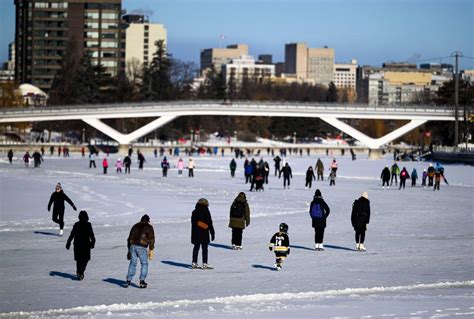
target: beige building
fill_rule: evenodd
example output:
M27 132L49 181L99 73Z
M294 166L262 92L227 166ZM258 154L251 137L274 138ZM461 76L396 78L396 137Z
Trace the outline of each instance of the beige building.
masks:
M248 45L244 44L237 44L233 45L230 45L225 48L212 48L201 50L200 58L201 72L214 67L217 72L221 72L222 65L229 63L234 59L238 59L239 57L248 55Z
M125 49L125 59L126 63L130 63L132 60L136 60L141 65L151 63L153 56L157 49L156 45L157 41L163 40L166 47L167 37L167 31L163 25L150 23L142 18L129 23L125 31L126 42Z
M350 63L338 63L334 64L334 83L337 88L350 88L355 90L356 86L356 78L358 65L357 64L357 60L353 59Z
M285 72L288 74L294 74L297 79L310 79L314 80L314 83L328 86L330 82L334 82L334 49L325 47L326 48L308 48L306 43L291 43L285 45Z

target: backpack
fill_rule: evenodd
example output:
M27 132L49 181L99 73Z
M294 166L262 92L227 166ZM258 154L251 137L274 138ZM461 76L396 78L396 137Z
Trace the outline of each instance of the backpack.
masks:
M245 202L239 201L235 201L233 205L231 207L230 216L236 218L240 218L244 217L245 209Z
M323 211L320 204L318 203L311 205L311 209L310 214L311 218L318 219L323 219L324 216Z
M402 177L406 177L406 171L402 171L401 175Z

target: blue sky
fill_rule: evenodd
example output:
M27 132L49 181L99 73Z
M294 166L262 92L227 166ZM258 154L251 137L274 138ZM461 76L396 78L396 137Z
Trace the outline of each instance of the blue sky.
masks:
M284 44L292 42L307 42L310 47L321 47L325 45L335 48L336 60L343 62L355 58L362 64L379 65L385 61L414 61L449 56L454 50L462 51L465 56L474 57L474 1L470 0L123 0L123 8L131 12L138 10L149 13L151 21L164 24L168 31L168 42L169 50L175 57L185 60L198 62L200 49L236 43L247 43L250 47L250 54L255 55L266 53L274 54L274 61L284 61ZM0 21L0 62L7 58L7 44L14 39L14 9L13 0L0 0L0 10L2 17ZM462 68L474 68L474 59L462 59ZM219 34L225 34L227 39L220 40ZM452 62L452 59L443 59L442 62Z

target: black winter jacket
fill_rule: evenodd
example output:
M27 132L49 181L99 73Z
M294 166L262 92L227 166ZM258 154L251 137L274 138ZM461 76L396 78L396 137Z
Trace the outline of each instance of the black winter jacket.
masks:
M75 211L77 209L76 208L74 204L70 198L61 190L60 192L53 192L50 198L50 200L48 204L48 212L51 208L51 206L54 202L53 212L64 212L65 206L63 201L67 201Z
M326 220L328 216L330 213L330 209L329 207L322 197L317 196L316 198L316 195L310 205L309 211L310 217L311 215L311 210L313 206L314 205L319 204L323 212L323 218L321 219L312 218L312 227L315 228L325 228L326 226Z
M381 179L384 181L389 181L391 177L391 175L390 171L388 167L385 167L382 172L381 175Z
M363 228L365 229L367 224L369 224L370 218L370 201L364 197L360 197L360 198L354 201L352 208L351 220L353 228Z
M290 166L286 166L286 164L280 171L279 175L279 179L283 173L283 176L287 178L293 177L292 175L292 171Z
M94 248L96 242L91 223L86 220L82 220L75 223L72 230L67 242L70 246L71 241L74 240L74 260L90 260L91 253L91 249Z
M314 172L314 170L310 169L309 168L306 172L306 181L308 181L315 180L316 178Z
M207 206L201 204L197 204L194 211L192 213L191 222L192 226L191 231L191 244L207 244L210 242L210 238L209 233L213 236L215 235L212 219L210 212ZM207 224L207 229L201 228L206 226Z

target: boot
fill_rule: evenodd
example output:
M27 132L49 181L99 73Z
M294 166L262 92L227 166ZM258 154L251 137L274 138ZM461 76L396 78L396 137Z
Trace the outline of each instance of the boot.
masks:
M321 242L319 245L319 249L320 251L324 251L324 246Z
M126 288L127 288L131 285L131 281L127 280L124 284L123 287Z
M199 269L198 264L193 262L191 266L192 269L198 269L198 267Z
M147 288L147 284L148 285L144 280L140 280L139 284L139 288Z
M366 249L362 243L361 243L359 247L360 251L366 251Z
M60 229L59 234L59 236L63 236L63 229Z
M360 245L358 242L356 245L356 250L359 251L360 249Z

